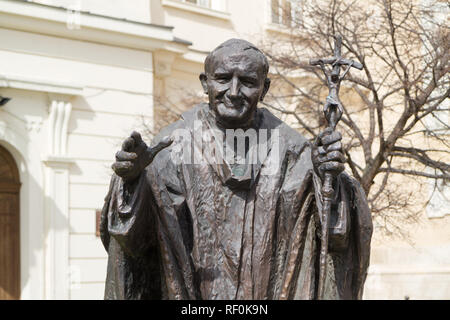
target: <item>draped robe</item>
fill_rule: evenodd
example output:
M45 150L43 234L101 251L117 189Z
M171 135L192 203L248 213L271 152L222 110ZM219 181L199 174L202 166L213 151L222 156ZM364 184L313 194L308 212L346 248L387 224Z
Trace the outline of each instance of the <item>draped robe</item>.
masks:
M186 140L197 144L195 123L200 121L210 129L217 130L207 104L201 104L183 114L182 119L167 127L154 139L154 143L181 128L186 134L158 154L134 183L124 183L120 177L113 175L101 216L101 239L109 255L104 299L316 299L319 269L321 205L322 207L321 180L313 169L310 143L300 134L289 127L263 107L257 110L257 131L263 128L278 134L256 144L265 143L269 146L257 165L251 165L250 174L234 174L236 167L224 161L221 165L213 161L211 153L205 152L201 163L187 163L179 158L179 151L186 148ZM371 217L364 192L358 182L344 172L337 177L334 187L336 191L331 210L325 294L326 299L361 299L369 261L370 243L372 231ZM202 148L211 149L212 145L206 143Z

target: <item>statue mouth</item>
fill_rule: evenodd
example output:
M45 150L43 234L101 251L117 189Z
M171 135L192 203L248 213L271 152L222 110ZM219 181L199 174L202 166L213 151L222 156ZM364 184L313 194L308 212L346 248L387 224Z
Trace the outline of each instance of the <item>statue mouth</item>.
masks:
M241 104L237 105L231 104L224 104L225 107L231 109L240 109L244 106Z
M223 105L225 108L230 109L242 109L245 105L244 101L240 101L236 103L233 103L229 101L220 101L219 103Z

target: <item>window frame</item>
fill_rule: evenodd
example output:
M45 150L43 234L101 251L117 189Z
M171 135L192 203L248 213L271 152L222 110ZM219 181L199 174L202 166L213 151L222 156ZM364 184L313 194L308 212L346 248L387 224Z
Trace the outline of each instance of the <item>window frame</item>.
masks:
M227 6L227 1L225 0L174 0L190 5L192 5L204 8L221 12L226 12ZM204 4L201 3L203 2Z
M303 0L295 0L297 1L289 0L268 0L268 24L274 26L278 28L290 28L294 27L294 23L295 19L302 19L303 9ZM285 7L289 3L290 10L289 14L289 18L285 20L286 14L284 13ZM275 4L273 3L277 3L276 4L278 11L275 16L274 11ZM277 19L273 19L276 15Z
M221 11L202 6L183 0L161 0L161 4L163 7L181 10L189 12L203 15L211 17L228 21L231 20L231 16L229 12L225 11ZM227 10L227 4L226 0L219 0L224 2L224 10Z

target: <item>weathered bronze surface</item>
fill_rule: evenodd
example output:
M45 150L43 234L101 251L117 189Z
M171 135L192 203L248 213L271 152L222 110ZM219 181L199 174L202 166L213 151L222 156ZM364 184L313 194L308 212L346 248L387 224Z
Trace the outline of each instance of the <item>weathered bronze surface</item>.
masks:
M365 194L358 182L344 172L341 136L333 130L325 130L314 145L265 109L256 107L269 90L268 63L263 53L245 40L232 39L217 47L205 60L205 72L200 75L200 81L210 100L184 113L181 119L162 130L149 149L136 131L125 140L113 166L114 172L101 216L101 238L109 255L105 299L318 299L319 263L321 240L321 214L323 205L322 187L325 175L331 175L334 196L331 202L328 233L327 265L322 299L361 299L369 261L372 222Z

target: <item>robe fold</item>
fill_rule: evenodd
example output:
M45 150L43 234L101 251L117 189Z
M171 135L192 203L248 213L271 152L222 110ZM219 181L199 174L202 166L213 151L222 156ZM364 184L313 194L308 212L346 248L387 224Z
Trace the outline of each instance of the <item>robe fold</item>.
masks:
M196 126L200 121L211 132L218 132L207 104L201 104L183 114L182 119L167 127L154 139L154 143L178 130L184 132L172 145L160 152L134 183L124 183L120 177L113 175L101 216L101 238L109 256L104 299L316 299L318 285L320 241L321 180L314 170L311 160L311 145L306 139L263 108L258 109L256 132L265 129L269 134L267 139L260 139L251 146L263 146L263 156L250 166L243 166L217 161L218 149L213 139L206 141L198 135ZM358 182L344 172L337 176L330 220L328 264L325 286L325 299L361 299L368 266L372 225L370 213L365 195ZM188 146L194 156L201 150L202 163L183 161Z

